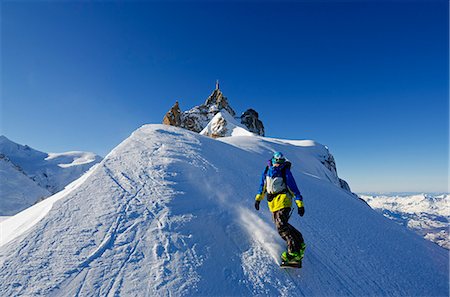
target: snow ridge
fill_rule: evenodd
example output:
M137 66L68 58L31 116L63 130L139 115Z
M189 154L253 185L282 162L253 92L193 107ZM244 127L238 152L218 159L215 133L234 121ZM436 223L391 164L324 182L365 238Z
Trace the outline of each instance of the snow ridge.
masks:
M266 138L250 136L227 137L216 140L179 128L161 125L146 125L134 132L83 178L72 191L66 193L56 201L50 211L29 229L0 248L0 296L149 296L172 295L180 296L211 295L219 296L266 295L296 296L325 295L431 295L448 296L448 253L444 249L389 221L329 179L331 173L316 156L318 145L302 146ZM282 151L293 163L292 170L305 199L306 213L303 218L293 215L290 223L299 227L305 237L307 248L302 270L293 271L279 270L279 255L285 247L275 230L266 205L257 213L253 208L254 195L267 158L274 151ZM21 213L0 224L17 222ZM27 210L37 209L47 199Z

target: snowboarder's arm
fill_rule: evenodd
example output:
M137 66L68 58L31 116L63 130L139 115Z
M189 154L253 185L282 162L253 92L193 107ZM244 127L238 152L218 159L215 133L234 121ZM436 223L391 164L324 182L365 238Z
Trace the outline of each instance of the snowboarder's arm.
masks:
M290 170L286 170L286 182L289 189L294 194L296 203L298 207L304 206L303 205L303 198L297 186L294 178ZM301 206L298 205L301 204Z
M288 188L295 196L295 202L298 208L298 213L301 217L305 214L305 210L303 202L303 198L297 186L294 178L291 172L288 167L288 170L286 170L286 183Z
M265 169L261 176L260 185L258 193L255 198L255 200L260 201L264 199L264 196L266 191L265 182L266 176L266 172L267 170Z

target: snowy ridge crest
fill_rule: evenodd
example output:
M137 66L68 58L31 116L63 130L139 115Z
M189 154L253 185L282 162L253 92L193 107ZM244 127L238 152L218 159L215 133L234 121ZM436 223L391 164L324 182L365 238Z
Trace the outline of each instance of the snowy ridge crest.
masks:
M13 232L9 241L0 248L0 295L113 296L172 295L181 296L204 295L226 296L235 295L444 295L448 294L448 252L384 218L348 192L338 187L330 179L330 172L316 155L322 148L309 141L307 146L262 137L246 136L212 139L184 129L162 125L146 125L136 131L86 174L73 187L27 209L30 213L51 199L53 205L42 218L31 223L20 217L21 213L0 223L0 227L29 224L29 229L20 233ZM304 196L306 212L304 217L293 215L290 223L300 227L308 246L302 269L288 273L279 269L279 255L286 247L274 229L271 215L265 205L258 213L253 208L254 195L267 159L275 151L283 151L293 164L292 171Z

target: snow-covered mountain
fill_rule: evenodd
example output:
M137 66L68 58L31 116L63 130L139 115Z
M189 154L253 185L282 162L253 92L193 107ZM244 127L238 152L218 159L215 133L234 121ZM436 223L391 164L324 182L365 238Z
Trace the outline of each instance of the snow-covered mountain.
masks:
M51 193L46 189L40 186L25 173L21 168L14 164L4 155L0 155L0 179L1 183L0 188L0 215L5 216L11 216L32 205L39 200L40 200L51 195Z
M348 191L343 189L337 176L326 165L325 147L312 141L292 141L252 136L237 136L212 139L184 129L163 125L146 125L137 130L88 172L59 193L0 223L3 233L0 244L0 296L156 296L167 295L182 296L203 295L225 296L267 295L298 296L448 296L448 252L414 233L386 219ZM282 151L293 164L292 171L304 196L306 213L302 219L294 213L290 222L302 231L307 247L302 269L285 271L279 268L279 256L285 246L275 229L266 205L258 212L252 207L260 176L273 151Z
M373 208L377 210L387 217L407 227L421 235L445 248L450 249L449 229L450 211L450 194L446 194L418 193L414 194L408 193L403 194L396 193L392 194L358 194L363 199Z
M101 157L89 152L78 152L78 151L62 153L46 153L33 149L26 145L20 145L10 140L4 136L0 136L0 216L7 216L15 214L33 204L37 201L49 196L61 190L68 184L79 177L93 165L101 161Z
M242 113L241 117L236 117L236 113L230 105L228 100L220 90L218 82L216 82L216 87L204 103L194 107L186 111L182 112L177 101L166 114L163 119L163 124L184 128L199 133L204 130L207 126L218 113L227 114L232 118L231 122L235 125L251 133L264 136L264 126L262 122L259 118L259 114L254 109L249 109ZM222 136L216 135L215 137L224 137Z

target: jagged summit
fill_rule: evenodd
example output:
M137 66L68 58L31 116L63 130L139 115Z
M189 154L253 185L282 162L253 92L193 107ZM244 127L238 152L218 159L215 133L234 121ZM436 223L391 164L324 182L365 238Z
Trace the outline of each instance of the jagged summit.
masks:
M204 104L205 106L209 106L216 105L219 110L225 109L230 115L234 117L236 114L229 104L228 101L227 97L225 97L220 89L218 80L217 82L216 80L216 87L214 91L212 93L206 100Z
M238 122L243 125L244 129L257 135L264 136L264 128L263 123L259 120L257 112L252 109L250 109L244 112L241 117L236 117L236 113L229 103L228 99L222 92L218 81L216 81L216 86L211 95L207 98L203 104L194 107L184 112L180 109L178 100L166 114L163 119L163 124L180 127L199 133L204 130L218 112L225 111Z

